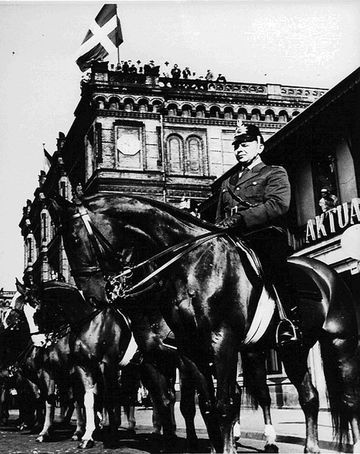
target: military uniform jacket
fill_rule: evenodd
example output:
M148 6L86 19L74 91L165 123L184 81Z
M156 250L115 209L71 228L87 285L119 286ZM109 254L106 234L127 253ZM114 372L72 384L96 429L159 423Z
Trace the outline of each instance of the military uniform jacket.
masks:
M238 172L227 179L222 184L218 202L216 218L217 223L226 218L231 218L235 227L238 224L250 230L273 225L284 226L284 216L289 209L291 192L288 176L286 171L283 167L266 165L262 161L251 169L247 169L242 172Z

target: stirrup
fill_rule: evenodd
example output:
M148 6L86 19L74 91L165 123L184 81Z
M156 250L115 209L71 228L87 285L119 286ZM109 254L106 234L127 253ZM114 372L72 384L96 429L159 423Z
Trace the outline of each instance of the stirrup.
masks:
M276 345L281 346L285 344L284 342L279 342L279 331L283 323L284 324L285 323L291 332L292 335L288 342L289 344L294 342L298 342L299 338L294 324L291 320L287 318L284 318L280 320L276 329L275 338Z

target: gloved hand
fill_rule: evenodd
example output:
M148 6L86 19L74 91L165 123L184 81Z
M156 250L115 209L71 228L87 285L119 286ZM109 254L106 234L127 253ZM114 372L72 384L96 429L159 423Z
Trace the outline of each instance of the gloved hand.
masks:
M217 224L218 227L226 229L233 229L237 231L237 233L241 232L241 231L245 230L245 224L241 216L237 215L235 215L224 219L218 223Z

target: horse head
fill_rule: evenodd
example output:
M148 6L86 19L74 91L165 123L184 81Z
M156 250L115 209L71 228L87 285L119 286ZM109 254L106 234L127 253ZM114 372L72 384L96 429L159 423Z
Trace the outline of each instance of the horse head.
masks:
M72 203L58 195L48 197L47 202L48 209L54 223L63 239L64 245L70 265L72 274L78 288L83 289L86 299L95 304L106 301L104 273L99 264L98 254L95 252L87 231L83 222L83 218L79 216L79 209L82 213L85 209L84 205L78 200L77 203Z
M39 301L36 295L37 293L37 287L32 288L28 288L17 279L16 280L16 287L17 291L14 296L11 302L10 307L5 319L6 326L19 326L19 329L23 329L25 322L28 328L25 330L30 332L31 338L35 346L43 346L45 342L45 338L44 334L41 334L37 323L35 319L35 314Z

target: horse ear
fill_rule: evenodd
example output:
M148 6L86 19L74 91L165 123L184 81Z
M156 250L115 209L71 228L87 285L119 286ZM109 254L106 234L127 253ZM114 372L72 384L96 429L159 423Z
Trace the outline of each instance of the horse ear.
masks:
M25 286L22 284L21 283L18 279L17 277L16 280L16 288L18 292L22 295L24 295L26 291Z

